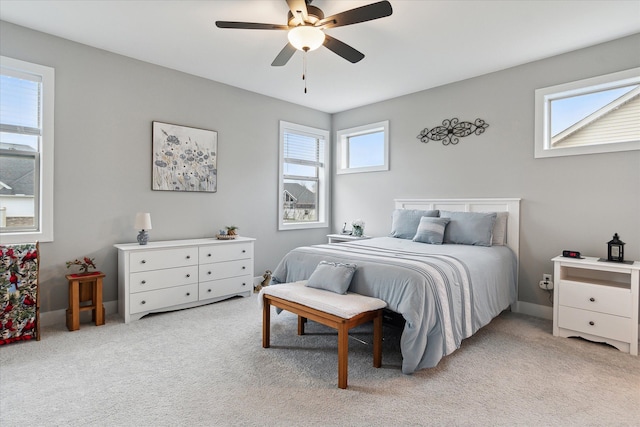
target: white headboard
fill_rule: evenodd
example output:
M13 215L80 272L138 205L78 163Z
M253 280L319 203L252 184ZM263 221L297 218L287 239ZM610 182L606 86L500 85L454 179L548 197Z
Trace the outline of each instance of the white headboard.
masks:
M507 227L507 244L514 252L519 260L520 198L477 198L473 199L395 199L395 209L412 209L431 210L435 209L452 211L475 212L508 212Z

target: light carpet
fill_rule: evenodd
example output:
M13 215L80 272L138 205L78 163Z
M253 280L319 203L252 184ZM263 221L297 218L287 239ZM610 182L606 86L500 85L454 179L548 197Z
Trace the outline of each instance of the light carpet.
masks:
M6 427L23 425L40 426L350 426L519 425L527 426L584 425L638 426L640 422L640 359L610 347L581 340L552 337L550 321L504 312L434 368L403 376L400 370L399 329L384 327L383 366L379 370L372 367L370 324L354 329L350 341L348 390L337 389L337 335L332 329L310 322L305 336L296 336L296 317L290 313L272 314L272 348L261 348L261 314L255 297L236 298L197 308L149 316L126 325L116 316L109 316L104 327L82 322L80 331L70 332L62 325L43 329L41 342L23 342L0 347L0 425Z

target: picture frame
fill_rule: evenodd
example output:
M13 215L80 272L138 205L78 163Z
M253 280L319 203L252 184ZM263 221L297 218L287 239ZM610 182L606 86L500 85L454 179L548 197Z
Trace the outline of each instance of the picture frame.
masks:
M165 191L212 192L217 192L217 131L184 126L157 121L153 121L152 126L152 190Z

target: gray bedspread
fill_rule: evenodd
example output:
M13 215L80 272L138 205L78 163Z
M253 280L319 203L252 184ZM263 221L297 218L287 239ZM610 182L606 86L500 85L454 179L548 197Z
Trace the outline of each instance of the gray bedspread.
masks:
M344 243L317 245L297 248L288 253L273 272L273 280L276 284L308 279L321 260L356 263L358 267L348 291L379 298L387 302L388 308L402 315L406 321L400 344L403 357L402 372L408 374L420 369L436 366L442 358L459 348L462 340L473 334L516 300L517 262L514 252L505 246L431 245L398 238L383 237Z

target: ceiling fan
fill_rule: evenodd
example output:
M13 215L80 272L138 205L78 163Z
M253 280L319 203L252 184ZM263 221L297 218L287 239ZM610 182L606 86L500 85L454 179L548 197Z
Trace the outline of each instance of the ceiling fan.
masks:
M323 31L326 29L349 25L381 18L392 15L392 8L389 1L381 1L342 12L325 18L321 9L310 5L313 0L286 0L289 8L287 25L225 21L216 21L216 26L220 28L274 30L284 30L289 31L288 36L289 42L274 59L271 66L284 66L298 49L306 52L317 49L322 45L353 64L364 58L364 54L350 46L328 35Z

